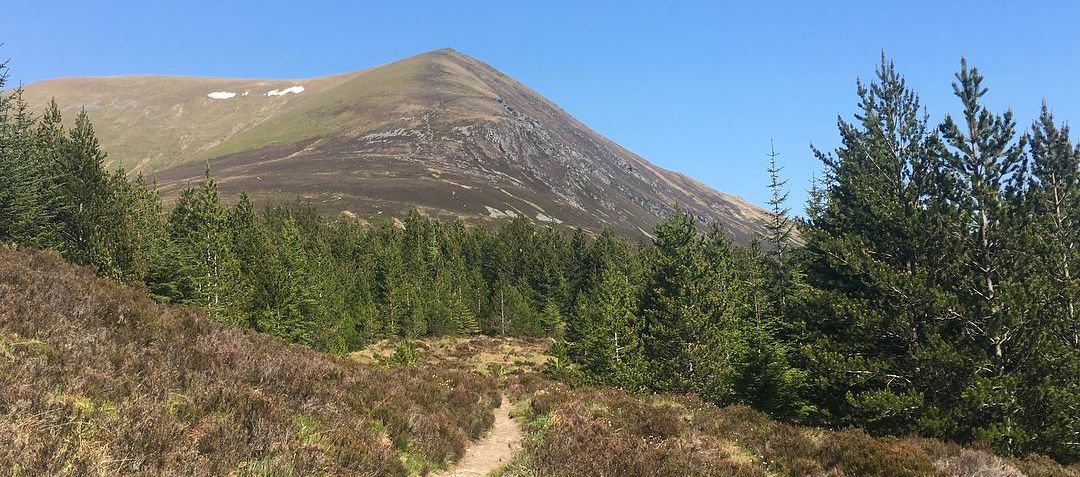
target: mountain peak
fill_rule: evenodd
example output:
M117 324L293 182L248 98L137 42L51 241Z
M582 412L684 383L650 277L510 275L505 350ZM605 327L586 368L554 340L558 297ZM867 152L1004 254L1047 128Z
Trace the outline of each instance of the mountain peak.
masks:
M34 105L43 105L54 96L70 119L78 107L85 107L111 160L133 171L154 175L167 199L203 176L205 160L210 160L226 197L244 191L258 201L281 201L299 197L329 211L365 218L393 216L415 207L430 215L480 222L521 217L553 225L564 224L597 231L608 226L629 235L647 235L655 223L678 203L703 222L720 222L740 241L762 231L764 211L681 175L659 168L593 131L541 95L485 63L450 48L440 48L388 64L348 74L292 81L173 77L117 77L31 84L24 95Z

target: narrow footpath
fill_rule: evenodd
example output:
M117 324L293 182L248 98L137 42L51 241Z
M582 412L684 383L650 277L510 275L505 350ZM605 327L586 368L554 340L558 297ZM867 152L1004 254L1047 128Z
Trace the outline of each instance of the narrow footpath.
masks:
M494 410L495 419L492 427L485 436L471 445L460 460L448 469L432 475L436 477L482 477L487 475L510 461L521 446L522 432L517 420L511 418L510 413L511 404L504 396L501 406Z

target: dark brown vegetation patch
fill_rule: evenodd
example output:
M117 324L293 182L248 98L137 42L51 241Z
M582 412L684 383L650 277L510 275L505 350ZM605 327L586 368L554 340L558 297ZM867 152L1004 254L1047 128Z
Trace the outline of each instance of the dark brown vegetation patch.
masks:
M875 437L856 429L838 431L783 424L745 406L718 407L690 396L637 396L619 391L597 388L568 389L562 384L524 376L510 382L509 394L531 395L526 413L530 423L525 455L502 475L573 476L774 476L1011 477L1078 477L1080 469L1064 467L1045 457L1033 456L1022 459L1002 459L989 453L931 439Z
M54 254L3 247L0 251L0 466L12 475L398 475L406 473L405 461L425 467L460 457L469 439L480 436L492 423L491 410L500 398L494 381L474 373L428 367L375 368L215 323L196 310L159 305L146 298L146 290L96 278L91 270L71 266Z

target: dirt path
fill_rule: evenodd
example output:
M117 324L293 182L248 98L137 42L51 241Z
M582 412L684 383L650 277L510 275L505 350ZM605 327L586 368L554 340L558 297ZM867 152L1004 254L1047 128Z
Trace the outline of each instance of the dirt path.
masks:
M495 419L492 427L486 435L467 449L463 457L451 468L433 475L437 477L480 477L485 476L511 460L515 453L520 447L522 436L520 427L516 419L512 419L510 415L511 404L504 396L501 406L494 410Z

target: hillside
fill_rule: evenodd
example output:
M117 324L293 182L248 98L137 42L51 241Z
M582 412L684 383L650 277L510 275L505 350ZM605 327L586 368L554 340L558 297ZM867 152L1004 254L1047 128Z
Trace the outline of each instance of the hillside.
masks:
M511 432L523 432L520 452L498 453L510 461L494 473L505 476L652 475L751 476L787 475L808 476L1080 476L1044 457L1008 459L930 439L875 438L856 430L834 431L781 424L743 406L722 408L682 395L638 396L606 388L573 388L545 373L548 340L479 337L447 338L417 342L404 360L399 345L385 341L349 358L332 356L212 322L194 309L158 305L145 297L145 290L94 277L90 270L69 265L50 253L4 247L0 249L0 443L0 466L11 475L80 475L420 475L443 468L446 475L470 475L454 463L462 458L476 469L489 469L493 456L467 452L485 444L501 394L509 397L515 412L498 414Z
M96 278L91 270L71 266L52 254L4 247L0 249L0 468L6 476L221 475L409 475L460 458L469 439L478 437L493 423L492 408L500 400L492 379L457 370L408 367L376 368L214 323L198 310L158 305L146 297L146 290Z
M155 177L166 197L174 198L182 187L201 176L207 159L228 197L246 189L256 200L280 201L302 196L328 211L368 218L383 214L398 215L414 206L433 216L495 221L521 215L541 223L560 223L595 230L608 226L637 236L646 232L677 203L691 211L702 223L718 221L740 240L761 229L764 211L738 198L712 189L684 175L664 170L596 133L532 90L480 61L445 48L374 68L334 76L292 81L145 76L55 79L27 85L25 98L39 108L55 97L67 119L85 106L111 162Z

